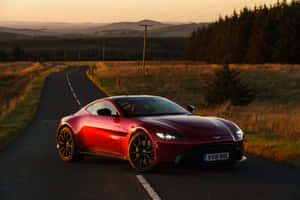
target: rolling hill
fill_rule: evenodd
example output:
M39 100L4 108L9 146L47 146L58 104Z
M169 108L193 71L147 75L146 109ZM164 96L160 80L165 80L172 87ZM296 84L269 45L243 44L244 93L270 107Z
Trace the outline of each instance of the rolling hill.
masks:
M192 31L200 27L208 25L208 23L201 23L179 24L164 23L156 21L150 20L141 20L143 21L131 22L121 22L108 24L106 23L53 23L49 23L36 22L32 24L23 22L13 24L11 21L10 23L4 22L0 22L0 39L12 39L14 38L13 34L15 34L16 38L41 37L77 38L84 37L143 37L144 29L143 24L148 24L152 25L149 29L148 33L149 37L189 37Z

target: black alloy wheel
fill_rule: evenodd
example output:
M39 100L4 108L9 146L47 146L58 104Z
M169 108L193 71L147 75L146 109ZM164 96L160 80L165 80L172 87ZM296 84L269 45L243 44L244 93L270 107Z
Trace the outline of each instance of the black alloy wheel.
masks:
M155 158L155 154L152 142L148 135L146 133L142 132L137 132L131 139L129 143L129 148L128 153L129 161L132 167L138 171L143 172L151 170L156 164Z
M75 160L76 156L77 158L76 150L76 146L75 139L72 132L68 127L65 127L60 130L60 131L57 138L57 143L56 147L60 156L63 161L68 162Z

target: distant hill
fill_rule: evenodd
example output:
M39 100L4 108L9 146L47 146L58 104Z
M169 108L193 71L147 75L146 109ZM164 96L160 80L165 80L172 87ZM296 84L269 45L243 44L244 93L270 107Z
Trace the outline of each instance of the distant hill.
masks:
M188 37L191 35L192 31L200 27L206 26L210 23L190 23L192 24L171 25L165 25L153 27L149 27L148 33L148 37ZM142 27L143 28L138 30L132 29L125 29L127 28L121 29L117 29L99 30L92 33L90 34L95 36L110 37L143 37L144 33L144 28Z
M138 31L144 30L144 27L140 25L146 24L151 25L152 25L151 28L158 28L162 27L169 26L169 24L165 24L160 22L149 20L141 20L143 21L133 22L122 22L114 23L102 26L95 28L91 28L88 30L93 31L93 30L98 31L108 31L123 30L127 30Z
M0 21L0 26L5 27L20 29L47 29L51 30L56 29L73 29L84 28L95 27L105 25L108 23L78 23L58 22L40 22L32 21L34 22L28 21Z
M0 33L7 33L16 34L21 36L22 35L27 37L32 36L42 36L49 35L50 33L42 29L30 29L26 28L22 29L12 28L4 27L0 27Z
M189 37L193 30L199 27L206 26L208 23L172 24L166 23L150 20L141 20L143 21L131 22L121 22L108 24L104 23L52 23L48 22L44 23L40 22L36 22L32 23L28 22L0 22L0 31L2 37L0 39L13 39L13 36L10 34L17 34L16 36L17 38L36 37L66 37L70 38L91 37L142 37L144 33L144 27L140 25L146 24L153 25L149 27L149 37ZM10 27L2 27L5 25Z
M23 39L32 38L28 36L23 34L18 34L9 32L1 31L0 29L0 38L3 39L1 38L6 39Z

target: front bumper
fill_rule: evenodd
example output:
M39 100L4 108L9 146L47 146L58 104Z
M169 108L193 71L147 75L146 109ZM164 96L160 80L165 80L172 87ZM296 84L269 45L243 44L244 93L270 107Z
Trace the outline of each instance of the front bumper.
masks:
M247 159L244 155L243 141L238 142L228 141L226 142L215 142L211 143L193 144L182 144L158 143L157 148L157 162L174 162L177 164L183 162L203 163L210 164L215 164L233 162L243 162ZM229 152L229 159L224 161L218 161L206 162L203 160L204 154L211 153L220 153L222 152Z

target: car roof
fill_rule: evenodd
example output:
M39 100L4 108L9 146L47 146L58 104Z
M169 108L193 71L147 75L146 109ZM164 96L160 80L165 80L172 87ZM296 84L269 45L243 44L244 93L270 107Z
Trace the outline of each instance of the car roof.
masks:
M146 98L164 98L164 97L149 95L123 95L121 96L115 96L104 98L105 99L115 100L124 99L131 99Z

